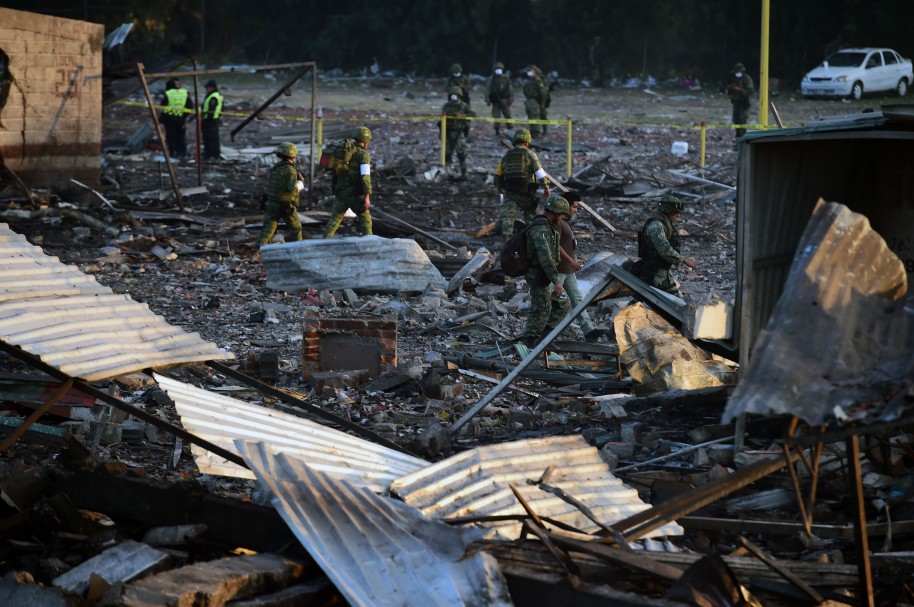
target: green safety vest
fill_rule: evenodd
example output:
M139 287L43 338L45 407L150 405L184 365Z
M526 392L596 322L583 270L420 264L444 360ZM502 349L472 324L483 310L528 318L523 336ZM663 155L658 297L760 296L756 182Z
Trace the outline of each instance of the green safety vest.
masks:
M179 116L184 114L184 110L188 96L188 92L187 89L182 88L166 89L165 94L168 101L168 105L164 111L165 114Z
M204 119L217 119L221 116L223 104L223 97L219 91L214 91L205 98L203 105L204 110L203 115ZM210 110L210 102L213 98L216 100L216 106L214 110Z

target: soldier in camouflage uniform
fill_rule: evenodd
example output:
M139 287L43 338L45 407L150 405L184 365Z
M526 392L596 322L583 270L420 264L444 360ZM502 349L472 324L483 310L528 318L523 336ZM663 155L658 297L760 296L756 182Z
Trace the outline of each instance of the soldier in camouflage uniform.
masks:
M529 147L532 135L525 129L517 129L513 139L515 146L504 154L496 169L495 184L503 199L499 211L502 233L506 240L513 235L515 218L520 210L523 214L525 223L529 222L535 214L537 205L536 194L539 185L543 185L545 194L548 198L551 192L546 174L536 154Z
M463 73L461 65L456 63L451 66L451 73L448 78L445 89L448 91L455 86L461 90L460 98L464 103L469 104L470 102L469 89L469 80L467 75Z
M300 192L304 189L304 183L303 176L299 173L294 164L294 160L297 155L297 149L294 144L287 142L279 145L275 153L280 161L270 169L263 220L263 226L257 242L259 247L270 243L277 229L279 220L283 220L290 232L289 242L301 240L303 236L302 227L297 212Z
M466 162L467 152L467 138L471 121L459 119L463 117L472 117L476 115L465 102L460 99L461 89L455 86L449 90L449 99L442 108L442 114L447 116L446 123L445 157L446 163L450 164L455 151L459 162L460 175L465 177L467 170Z
M363 236L372 234L372 218L369 211L372 188L370 172L371 158L366 148L371 139L371 131L366 127L359 127L353 137L355 141L356 148L350 160L349 169L344 178L337 182L338 190L330 219L325 227L324 238L330 238L336 233L348 208L356 214L358 233Z
M694 259L683 257L677 250L680 244L679 235L675 228L684 206L677 197L669 195L662 198L659 210L646 221L638 235L638 255L640 259L633 268L633 273L646 282L659 289L680 297L679 285L672 275L671 268L681 263L695 271L697 265Z
M511 119L511 107L513 103L513 87L510 78L504 74L504 65L500 62L495 64L493 75L487 80L485 92L486 100L486 104L492 108L492 117L496 119L502 116L507 119ZM494 122L495 135L499 137L501 124L499 122ZM505 124L505 128L508 129L508 124Z
M732 105L732 124L748 124L750 118L749 113L751 105L751 98L754 93L754 84L752 79L746 72L745 66L741 63L738 63L733 66L732 73L733 79L726 89ZM740 137L746 133L746 128L737 128L735 131L735 137Z
M527 118L533 120L547 120L547 103L549 99L549 88L538 67L531 65L526 68L526 79L523 89L525 97L525 107ZM541 134L545 137L546 125L530 124L531 138L538 138Z
M558 226L561 221L569 216L569 204L564 198L557 196L549 197L544 206L544 214L535 218L526 233L527 242L526 246L531 266L525 276L530 292L531 302L523 334L523 343L530 348L536 346L568 314L569 302L564 292L557 266L560 260L560 240Z

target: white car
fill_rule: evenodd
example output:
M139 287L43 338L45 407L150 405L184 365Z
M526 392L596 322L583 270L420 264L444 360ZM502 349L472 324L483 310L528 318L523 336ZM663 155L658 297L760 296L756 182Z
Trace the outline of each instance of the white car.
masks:
M801 92L804 97L824 96L829 97L848 97L854 99L860 99L864 93L873 93L883 91L893 91L900 97L905 96L914 78L912 71L912 61L887 48L853 48L838 51L832 54L817 67L806 74L801 82Z

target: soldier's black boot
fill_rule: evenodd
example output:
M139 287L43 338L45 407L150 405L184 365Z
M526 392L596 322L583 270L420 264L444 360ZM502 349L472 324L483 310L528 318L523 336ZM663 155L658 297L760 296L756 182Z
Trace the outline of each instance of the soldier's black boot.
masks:
M525 336L522 338L522 342L528 349L532 349L538 345L540 341L540 339L536 337L532 336Z

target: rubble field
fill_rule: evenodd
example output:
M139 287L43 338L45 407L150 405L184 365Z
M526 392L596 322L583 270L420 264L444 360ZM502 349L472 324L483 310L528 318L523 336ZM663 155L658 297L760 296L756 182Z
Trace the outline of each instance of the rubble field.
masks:
M270 253L255 250L267 174L276 144L291 140L300 147L299 169L309 175L308 87L284 96L230 140L230 131L273 92L283 77L239 77L220 81L227 115L222 124L223 159L215 163L180 162L173 167L184 196L179 206L156 139L131 152L127 144L150 118L139 95L105 107L101 185L90 189L78 183L61 191L34 190L30 201L9 192L1 220L49 254L95 277L99 283L144 304L172 324L199 335L235 356L227 366L377 435L425 460L436 462L470 449L514 441L574 435L593 445L644 502L653 504L708 484L766 457L789 423L782 418L755 420L747 452L733 455L734 426L720 421L731 382L686 394L639 395L613 335L616 314L635 300L629 296L603 299L589 307L593 320L609 334L597 343L585 343L576 324L566 329L539 363L520 376L452 436L447 429L493 388L527 353L513 342L521 333L528 303L524 279L509 279L498 271L497 195L491 177L506 147L489 122L475 120L470 128L467 177L440 166L437 117L445 100L438 80L320 78L318 91L324 143L364 124L372 129L374 232L381 237L415 239L445 280L441 285L408 291L394 284L379 292L320 284L280 290L268 287ZM679 227L683 254L696 258L698 271L677 270L685 301L692 304L733 303L736 271L735 198L737 151L729 124L730 105L726 95L713 90L619 88L596 89L560 82L549 110L559 121L571 116L572 158L568 176L567 125L553 125L532 146L550 174L565 187L582 191L584 200L605 222L581 210L574 221L580 262L611 256L615 259L636 258L637 232L664 194L674 193L688 204ZM697 511L669 551L746 555L739 522L758 523L748 534L778 558L809 562L808 580L821 574L814 565L852 569L853 541L834 530L853 523L844 502L848 487L837 463L819 484L815 520L834 533L804 541L791 476L784 469ZM105 435L71 417L71 429L91 448L85 457L140 477L171 482L194 480L219 497L261 501L253 479L204 473L189 446L164 433L128 426ZM308 367L309 323L324 322L325 336L345 327L340 318L382 333L395 320L395 362L373 371L324 372ZM322 421L271 394L255 390L214 366L197 365L157 371L170 379L243 401ZM129 376L108 383L106 390L179 427L183 422L170 395L149 376ZM873 102L808 101L786 92L773 99L785 125L800 126L817 117L859 111ZM302 193L300 209L306 238L319 239L332 204L329 179L316 165L313 187ZM3 471L57 463L59 449L20 438L0 461ZM614 589L659 598L665 591L656 581L606 577ZM3 352L4 382L43 382L28 366ZM490 116L477 79L471 92L471 105L481 118ZM914 514L910 500L897 500L893 519L908 522ZM852 574L834 569L835 586L853 586ZM708 124L705 163L699 158L701 122ZM360 343L342 345L339 357L358 358ZM912 550L909 528L892 550ZM355 236L355 225L347 219L337 237ZM516 85L515 117L523 117L522 93ZM887 497L890 487L867 485L873 496ZM28 416L28 408L9 406L8 416ZM688 144L685 154L673 154L675 141ZM476 254L479 266L457 275ZM736 364L717 358L734 374Z

